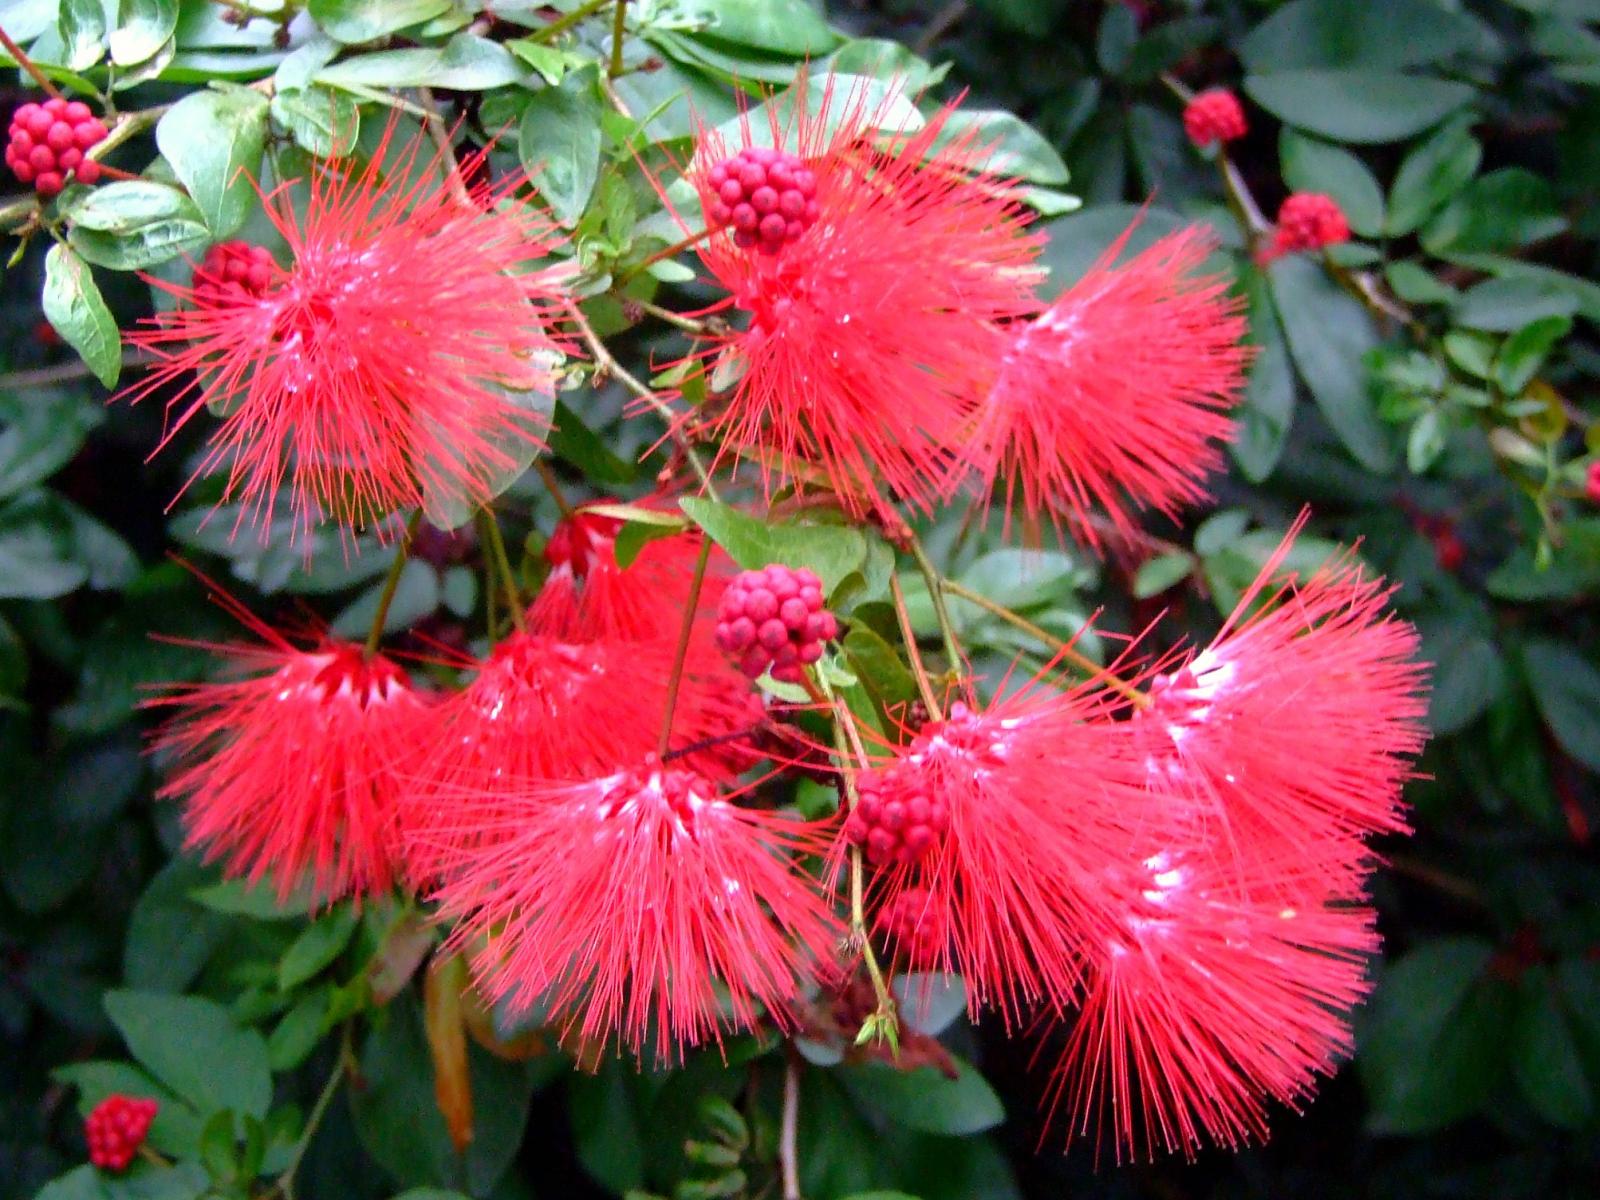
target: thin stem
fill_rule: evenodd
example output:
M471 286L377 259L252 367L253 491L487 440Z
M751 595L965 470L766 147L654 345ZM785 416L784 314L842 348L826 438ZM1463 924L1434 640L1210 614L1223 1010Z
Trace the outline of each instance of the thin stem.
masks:
M612 44L608 74L608 78L614 78L623 73L623 47L625 31L626 0L615 0L615 7L612 34Z
M421 85L417 91L427 115L425 121L429 135L439 152L441 161L448 166L449 184L452 193L460 204L468 207L472 206L471 194L461 174L459 164L445 123L437 108L431 89Z
M493 561L500 574L514 625L519 632L526 631L520 592L501 531L492 511L485 509L482 514L483 532Z
M94 371L79 359L60 364L0 374L0 391L24 389L67 382L89 377ZM120 365L125 369L143 367L154 361L149 355L139 351L130 351L123 354ZM3 213L0 213L0 224L3 224Z
M675 710L700 597L711 554L712 540L703 534L690 589L685 606L670 676L663 720L657 744L657 757L667 754Z
M367 635L364 648L366 656L370 658L376 653L405 566L408 560L411 546L421 522L422 510L419 506L408 521L380 594L377 609Z
M786 1058L783 1095L783 1102L778 1151L782 1181L782 1200L802 1200L798 1159L798 1125L800 1077L803 1062L792 1044L786 1044Z
M648 301L630 298L627 302L635 305L644 312L680 330L698 336L713 332L711 323L688 317Z
M0 27L0 43L18 66L31 76L40 87L51 97L57 99L64 99L63 94L6 32L3 27Z
M902 635L917 684L930 719L937 720L941 718L941 711L921 657L898 574L891 574L890 583L892 596Z
M1151 702L1147 694L1113 674L1079 650L1070 642L1055 636L1016 612L983 595L952 580L944 579L943 586L949 593L976 605L1046 645L1059 657L1074 664L1092 678L1098 680L1140 708L1148 708Z
M301 1138L296 1144L288 1163L277 1179L272 1190L287 1200L294 1200L294 1178L340 1084L347 1072L347 1067L353 1060L350 1025L346 1023L343 1028L337 1061L314 1105Z
M909 543L909 549L926 583L941 632L950 670L960 672L963 662L956 633L945 602L943 591L946 581L933 565L919 539L913 534Z
M670 406L653 391L622 367L597 335L577 304L569 303L568 310L571 318L594 358L597 367L613 375L662 417L667 424L671 435L681 448L696 474L707 497L715 501L718 497L709 473L697 451L682 430Z
M654 263L673 257L682 252L693 247L710 236L713 231L709 228L684 238L651 254L620 277L619 283L625 284Z
M1257 204L1246 182L1226 153L1219 149L1217 160L1219 169L1230 204L1250 235L1257 236L1269 230L1272 225Z
M548 25L529 35L528 40L535 43L543 43L551 40L584 19L613 3L615 0L589 0L585 4L553 21Z
M566 497L554 472L545 459L542 457L535 460L534 465L536 471L558 508L563 518L573 517L575 510Z

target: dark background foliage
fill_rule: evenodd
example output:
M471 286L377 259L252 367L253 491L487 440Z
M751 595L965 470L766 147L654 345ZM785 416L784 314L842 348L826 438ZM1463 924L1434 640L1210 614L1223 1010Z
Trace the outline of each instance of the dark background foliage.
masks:
M1036 1154L1038 1084L1023 1046L957 1023L944 1041L983 1071L954 1084L862 1066L805 1072L800 1155L814 1200L892 1187L909 1196L1589 1196L1600 1174L1600 877L1592 831L1600 816L1600 680L1593 597L1600 588L1600 514L1584 494L1600 371L1596 238L1600 233L1600 5L1590 0L1128 0L963 0L937 5L835 1L825 15L848 37L892 39L948 71L931 90L1023 116L1044 139L995 120L1018 174L1084 200L1079 212L1045 196L1054 282L1067 283L1145 206L1141 238L1196 218L1213 223L1251 309L1260 356L1218 505L1102 566L1063 553L1024 573L994 542L963 545L951 571L1049 628L1068 631L1102 603L1123 629L1166 609L1199 631L1215 623L1302 503L1314 505L1317 535L1349 542L1397 584L1396 605L1420 627L1434 671L1433 740L1411 792L1418 834L1394 845L1374 885L1387 947L1355 1060L1256 1150L1120 1167L1050 1141ZM197 651L150 636L223 637L231 627L168 555L179 550L268 612L315 611L362 630L388 557L230 543L225 516L202 527L206 484L177 502L195 438L147 462L161 429L158 409L112 406L41 315L48 238L36 237L6 271L0 306L0 1194L26 1196L84 1159L79 1103L134 1080L126 1055L188 1101L259 1117L257 1144L225 1127L160 1129L184 1168L103 1194L73 1175L51 1197L263 1195L341 1052L360 1057L359 1085L333 1103L298 1172L300 1196L379 1197L428 1184L480 1195L761 1194L783 1059L741 1044L671 1075L576 1074L554 1053L511 1063L472 1051L478 1134L464 1162L441 1140L417 985L373 1011L374 969L404 967L407 928L393 911L280 913L180 856L174 812L151 798L159 772L142 751L141 688L200 670ZM545 198L578 216L578 239L601 261L647 247L648 202L618 182L626 165L588 87L555 104L537 79L508 86L492 46L547 25L554 10L508 3L413 79L383 55L443 44L491 5L311 0L309 9L385 87L433 82L453 110L519 126L523 155L597 164ZM214 78L254 81L280 69L272 19L229 26L205 3L5 0L0 21L44 61L106 83L100 55L76 47L121 32L123 108L165 103ZM813 33L804 4L703 3L643 6L636 50L655 66L618 82L645 111L684 90L713 113L731 112L731 77L781 82L840 43ZM1186 143L1166 75L1192 88L1226 83L1246 97L1253 131L1232 157L1268 217L1289 189L1332 193L1358 235L1325 272L1307 260L1256 271L1215 167ZM390 624L464 642L472 628L480 557L471 536L427 535ZM565 398L615 453L576 435L555 448L569 486L635 493L649 482L629 461L647 434L615 428L623 397L613 388ZM148 230L75 239L120 326L149 311L151 290L119 262ZM305 148L362 97L349 70L274 103L273 119ZM531 573L555 510L525 481L502 505ZM657 345L600 288L590 307L638 362ZM974 610L957 614L991 668L1023 647ZM683 1146L738 1146L751 1167L748 1192ZM605 54L610 12L575 23L574 62ZM730 1131L704 1096L736 1100L751 1120ZM916 63L865 43L856 64ZM362 1032L343 1050L333 1031L360 1010ZM26 97L8 70L0 116ZM1367 304L1349 292L1355 272L1372 281ZM927 536L949 549L955 524Z

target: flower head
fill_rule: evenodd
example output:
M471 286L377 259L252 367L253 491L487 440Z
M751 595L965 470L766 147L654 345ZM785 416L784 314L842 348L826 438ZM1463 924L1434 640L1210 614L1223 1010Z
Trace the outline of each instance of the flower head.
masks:
M1295 1104L1352 1049L1349 1012L1367 992L1366 961L1378 948L1371 910L1330 897L1286 859L1245 874L1205 853L1152 847L1174 842L1170 833L1147 842L1152 850L1104 877L1122 921L1090 953L1080 1011L1054 1074L1047 1115L1064 1121L1069 1138L1091 1133L1112 1139L1117 1160L1177 1150L1192 1155L1206 1137L1229 1148L1265 1137L1268 1101ZM1294 881L1295 900L1285 898L1285 881Z
M573 644L535 633L515 633L496 645L471 682L439 707L436 732L403 811L408 865L417 881L437 877L449 846L477 846L487 835L486 815L498 801L514 811L524 790L552 780L578 780L608 773L617 762L637 761L654 748L666 714L673 659L672 646L607 640ZM710 651L711 672L694 662L687 663L673 707L674 747L715 741L750 724L749 696L728 688L720 659ZM692 755L686 760L702 770L723 774L712 755Z
M159 795L183 800L187 843L254 883L270 875L281 898L305 877L322 900L371 895L389 888L398 854L398 818L404 768L428 711L428 694L416 691L398 666L355 645L330 639L311 649L299 649L270 632L263 645L217 647L245 677L223 681L174 685L168 695L151 703L176 711L154 740L156 749L174 755L177 764Z
M517 1010L540 1002L554 1024L594 1041L617 1040L638 1057L653 1043L657 1059L673 1059L686 1048L721 1038L724 1025L747 1031L764 1017L783 1028L792 1027L792 1005L803 987L825 969L841 930L814 880L793 862L795 854L821 853L826 843L822 826L736 805L702 775L646 758L639 765L590 780L543 784L510 799L495 797L479 819L487 836L473 851L446 859L437 898L442 916L458 921L453 941L474 949L473 964L486 995Z
M265 197L266 212L293 259L286 268L271 263L266 287L217 289L211 254L190 288L159 282L180 304L129 339L157 359L149 378L123 394L133 401L170 392L167 440L207 406L221 416L201 471L226 470L225 499L237 497L257 525L286 490L297 534L325 515L349 527L369 525L391 511L424 502L484 502L498 477L518 467L541 442L558 343L551 331L553 291L548 275L531 272L552 244L545 221L508 198L507 187L478 186L463 200L443 184L440 173L455 164L421 154L422 136L399 145L393 123L365 166L338 159L316 163L302 211L286 187Z
M90 1162L101 1170L120 1172L127 1169L143 1144L160 1106L156 1100L113 1093L97 1104L85 1117L85 1137L88 1144Z
M1318 250L1324 247L1348 241L1351 233L1345 216L1335 199L1320 193L1297 193L1287 196L1280 207L1272 239L1258 256L1265 262L1289 253Z
M1201 147L1241 139L1248 133L1248 124L1243 106L1235 93L1225 88L1213 88L1200 93L1193 97L1184 108L1182 119L1186 134L1194 145Z
M1204 495L1203 478L1220 465L1219 444L1233 433L1229 412L1241 393L1249 351L1239 344L1246 325L1222 278L1196 274L1211 245L1204 234L1193 228L1165 237L1121 266L1112 265L1127 236L1035 320L1016 325L996 375L991 382L968 458L982 468L987 487L1002 481L1008 511L1017 502L1030 527L1045 519L1093 546L1100 542L1090 515L1101 510L1118 530L1130 529L1140 508L1170 514Z
M973 129L961 130L948 106L922 124L897 93L879 99L830 75L817 96L803 78L791 91L790 118L773 106L767 129L744 122L737 145L730 145L714 130L702 131L690 172L713 232L698 252L707 269L732 295L738 327L713 338L710 353L735 377L727 396L696 417L725 449L760 461L769 491L780 484L831 488L852 513L865 513L889 494L927 508L952 463L970 419L979 381L999 349L995 324L1033 311L1038 245L1008 187L981 171L984 154Z
M1366 835L1405 831L1400 791L1425 740L1424 669L1415 659L1419 641L1411 625L1384 612L1390 589L1346 560L1331 561L1304 578L1283 574L1282 567L1304 522L1303 516L1269 559L1216 638L1152 683L1153 706L1135 719L1151 740L1152 786L1208 823L1218 852L1233 857L1294 857L1306 864L1327 863L1326 886L1361 876L1362 862L1349 846Z

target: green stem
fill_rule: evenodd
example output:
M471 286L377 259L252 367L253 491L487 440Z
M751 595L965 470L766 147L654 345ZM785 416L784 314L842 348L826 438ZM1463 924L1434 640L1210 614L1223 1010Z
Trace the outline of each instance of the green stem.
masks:
M660 758L667 753L675 710L700 597L707 571L713 543L709 537L702 535L690 590L685 606L670 676L664 714L657 745L657 754Z
M579 22L611 4L615 0L589 0L578 8L558 18L529 36L528 40L537 43L548 42Z
M302 1134L285 1169L278 1177L272 1190L287 1200L294 1200L294 1178L315 1135L347 1070L347 1065L352 1061L350 1025L346 1023L343 1028L337 1061L314 1105Z
M493 563L500 574L514 625L519 632L526 631L520 592L501 531L492 511L485 509L482 514L482 529Z
M625 31L626 0L615 0L611 53L608 74L609 78L615 78L623 73L623 47Z
M1151 702L1148 694L1108 671L1069 642L1050 633L1016 612L983 595L952 580L944 579L943 586L946 591L979 607L1039 641L1061 658L1072 663L1092 678L1099 680L1139 708L1148 708Z
M960 672L963 662L956 633L946 605L943 590L946 582L929 559L920 540L913 533L909 545L909 549L926 583L939 625L950 670Z
M898 574L891 574L890 583L893 602L914 676L930 719L937 720L941 718L941 710L936 698L918 647Z
M535 470L557 506L562 518L570 518L574 513L574 508L566 497L553 470L544 458L540 457L534 461Z
M420 506L412 515L408 522L381 591L376 611L365 641L365 655L370 658L376 653L405 566L408 560L410 548L421 522L422 512Z

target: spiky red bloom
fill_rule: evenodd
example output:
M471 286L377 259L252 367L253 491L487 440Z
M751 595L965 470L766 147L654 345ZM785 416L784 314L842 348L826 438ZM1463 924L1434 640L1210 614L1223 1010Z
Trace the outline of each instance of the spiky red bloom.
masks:
M1222 277L1196 274L1212 245L1206 234L1193 227L1168 236L1119 267L1112 265L1128 234L1036 320L1017 325L983 405L978 431L967 453L989 492L1002 481L1008 514L1016 504L1030 530L1045 520L1094 547L1100 543L1090 514L1101 510L1119 532L1131 529L1141 508L1170 514L1204 496L1203 478L1221 464L1219 444L1232 435L1231 409L1240 397L1249 351L1239 343L1246 324Z
M1392 589L1345 559L1333 560L1302 580L1281 570L1306 517L1302 516L1268 561L1213 641L1152 684L1153 706L1135 721L1151 736L1153 787L1195 806L1219 851L1236 859L1264 854L1327 864L1326 882L1360 873L1359 857L1348 850L1351 841L1370 834L1404 832L1401 790L1426 739L1424 669L1416 660L1419 642L1412 626L1384 611Z
M928 508L969 425L980 381L998 350L996 324L1034 311L1039 238L1026 232L1024 215L1006 185L980 172L985 155L974 130L954 131L948 106L913 131L879 132L906 110L903 96L877 99L830 76L818 98L803 79L794 86L788 120L772 106L769 129L742 128L738 145L730 146L713 130L702 131L690 171L707 214L721 212L714 169L760 142L785 147L785 164L814 184L815 218L808 210L778 240L745 247L735 226L719 227L698 250L708 271L729 291L744 326L712 337L707 355L738 376L727 396L692 418L725 449L760 461L768 492L783 484L831 488L852 513L862 514L888 494Z
M229 875L241 875L254 883L270 875L281 898L305 878L322 900L369 895L388 889L396 868L402 771L426 715L427 695L416 691L399 668L381 656L368 657L360 646L329 639L308 651L270 633L265 644L215 647L248 676L235 680L175 685L171 694L151 703L177 710L155 739L155 748L175 755L178 764L158 795L183 800L187 846L203 848L207 859L222 859Z
M439 706L431 749L403 806L408 865L418 882L437 877L447 854L441 847L477 845L487 835L482 819L496 797L512 810L521 807L516 794L546 781L583 779L610 772L618 762L637 761L655 747L666 713L674 647L659 643L596 642L570 643L533 633L516 633L497 644L470 684ZM728 689L719 656L710 652L711 671L692 661L686 665L673 711L673 749L718 739L751 723L748 696ZM714 758L696 755L687 760L700 769L720 773Z
M623 521L580 508L558 524L543 552L551 570L529 613L531 622L540 633L570 641L676 642L692 585L702 538L692 532L648 540L625 569L617 561L614 545ZM736 568L724 551L714 546L696 608L696 638L701 648L709 648L717 605Z
M241 291L219 305L203 271L195 289L153 280L178 300L176 309L129 336L158 363L144 382L122 394L132 401L165 394L170 420L165 442L207 406L222 417L200 472L227 471L224 500L237 498L258 525L285 489L299 534L324 515L354 528L429 498L479 503L489 498L493 479L523 460L520 449L540 445L546 423L528 394L551 391L558 345L551 331L555 291L548 275L532 271L552 245L548 223L507 197L510 186L477 185L466 204L441 183L442 153L423 154L424 137L399 145L393 123L366 165L332 159L316 163L302 211L286 188L265 197L266 213L292 254L292 266L260 297Z
M1585 476L1585 498L1592 504L1600 505L1600 460L1589 464Z
M846 825L840 844L854 840L873 850L871 839L891 805L939 807L941 820L924 822L915 849L892 846L872 858L882 865L874 886L886 927L927 931L920 945L906 947L923 966L932 960L966 980L970 1009L995 1008L1010 1026L1041 1005L1060 1012L1080 987L1083 948L1111 926L1099 899L1104 865L1122 857L1149 804L1139 740L1105 692L1085 686L1064 694L1029 688L981 712L956 703L944 720L927 723L910 743L864 777L877 819L867 823L857 811Z
M640 765L586 781L546 784L507 801L497 795L476 813L473 798L465 801L469 819L479 822L487 837L476 849L444 861L445 882L436 892L442 917L458 921L452 942L474 949L473 966L488 997L519 1011L539 1002L555 1024L593 1040L617 1040L639 1057L650 1044L664 1061L699 1043L721 1040L723 1027L748 1030L764 1017L783 1028L792 1027L791 1003L829 961L841 929L813 879L794 864L794 855L820 853L827 843L823 825L737 806L700 775L646 758Z
M1369 990L1364 965L1378 945L1370 909L1340 903L1299 871L1295 861L1258 862L1246 873L1201 851L1153 850L1103 879L1122 924L1094 948L1077 1022L1054 1073L1047 1114L1065 1121L1069 1138L1090 1133L1113 1139L1117 1161L1172 1150L1192 1154L1205 1137L1230 1148L1265 1136L1268 1101L1295 1104L1352 1049L1349 1011ZM1150 847L1175 841L1170 833L1147 840Z
M1193 144L1199 147L1240 139L1248 133L1248 124L1243 106L1236 94L1225 88L1213 88L1195 95L1185 107L1182 116L1185 132Z

